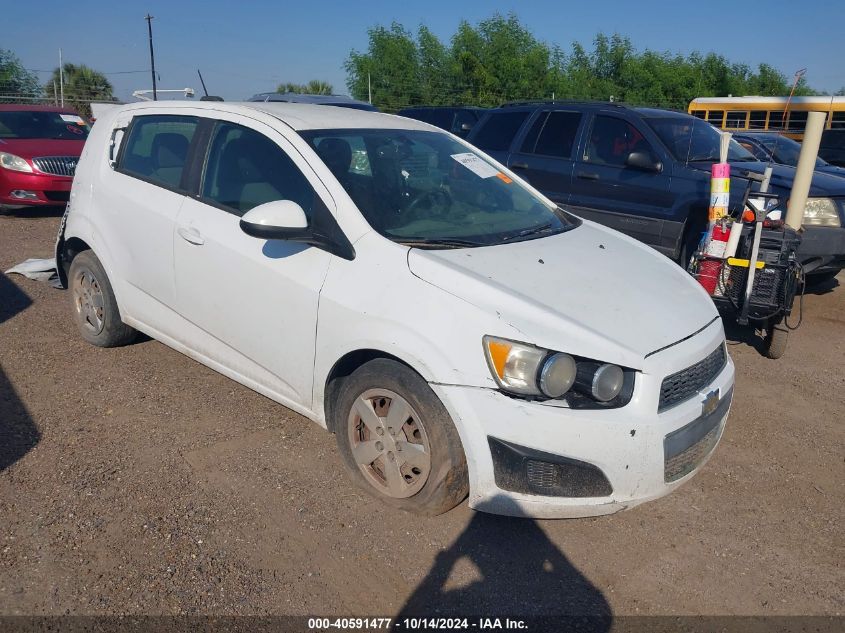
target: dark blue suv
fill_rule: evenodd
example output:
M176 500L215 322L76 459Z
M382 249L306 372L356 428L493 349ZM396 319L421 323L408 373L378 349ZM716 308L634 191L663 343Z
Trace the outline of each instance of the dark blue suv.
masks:
M489 111L469 134L469 141L515 171L553 200L576 214L618 230L640 240L677 261L687 261L707 224L711 165L719 160L720 133L711 125L687 114L657 109L629 107L611 103L545 102L510 104ZM820 277L834 276L845 264L845 178L816 173L804 217L804 230L799 256L807 272ZM748 172L762 173L767 166L734 141L728 153L732 167L731 200L735 211L749 182L742 176ZM771 189L787 201L796 169L774 164Z

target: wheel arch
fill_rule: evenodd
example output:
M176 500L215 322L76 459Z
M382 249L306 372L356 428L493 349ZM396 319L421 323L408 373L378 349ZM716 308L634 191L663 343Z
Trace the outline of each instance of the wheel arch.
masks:
M68 288L68 275L72 261L79 254L88 250L93 250L90 245L78 237L71 237L66 239L62 238L62 242L57 250L56 259L57 272L63 288Z
M362 348L347 352L336 361L322 383L323 387L322 398L316 398L318 404L322 404L322 416L325 421L327 429L331 432L335 432L333 425L332 406L335 401L343 379L368 362L378 359L385 359L394 361L407 367L425 379L424 373L411 363L388 352L374 348Z

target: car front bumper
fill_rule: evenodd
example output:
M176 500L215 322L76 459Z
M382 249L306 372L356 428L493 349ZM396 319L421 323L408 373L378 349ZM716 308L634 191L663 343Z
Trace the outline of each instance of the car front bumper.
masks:
M630 403L622 408L605 410L575 410L547 402L532 402L510 397L496 390L448 385L432 385L460 427L470 473L470 507L498 514L539 518L570 518L610 514L668 494L691 478L707 460L721 437L732 398L735 369L730 357L716 377L689 399L658 414L659 389L665 376L694 365L725 340L719 319L696 336L646 358ZM719 400L714 410L704 412L703 406L713 392Z
M805 271L809 273L820 273L836 271L845 268L845 228L836 227L804 226L801 236L801 243L797 252L798 259L805 267Z
M0 205L13 207L63 205L68 202L73 179L72 177L33 173L16 172L0 168Z

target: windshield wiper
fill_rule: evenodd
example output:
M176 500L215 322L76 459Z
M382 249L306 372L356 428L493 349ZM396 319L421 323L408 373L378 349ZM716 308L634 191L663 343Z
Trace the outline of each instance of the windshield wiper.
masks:
M478 242L456 238L444 238L440 239L434 238L430 239L418 238L394 238L399 243L407 246L424 248L427 247L446 247L451 248L478 247L487 245Z
M553 225L550 223L529 228L512 235L502 238L502 241L509 241L524 237L546 233L553 229Z

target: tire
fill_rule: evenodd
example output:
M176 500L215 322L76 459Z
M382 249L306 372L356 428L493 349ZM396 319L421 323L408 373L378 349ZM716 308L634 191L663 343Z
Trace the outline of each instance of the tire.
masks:
M137 334L136 330L123 323L110 282L100 262L91 250L80 252L73 260L68 273L68 288L70 292L72 311L78 329L82 337L91 344L101 347L113 347L125 345L133 341Z
M342 459L355 485L388 505L417 514L432 516L444 513L459 504L468 494L468 480L466 459L458 433L445 407L423 378L406 366L390 359L375 359L364 364L344 380L340 387L331 422Z
M784 354L787 347L789 335L789 330L782 325L770 325L767 329L767 333L763 345L763 352L766 357L772 359L780 359Z

